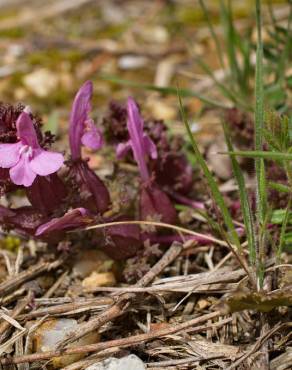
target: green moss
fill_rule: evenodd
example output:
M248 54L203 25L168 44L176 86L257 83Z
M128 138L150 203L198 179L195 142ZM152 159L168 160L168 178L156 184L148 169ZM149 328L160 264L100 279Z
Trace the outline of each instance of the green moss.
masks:
M28 56L28 63L33 66L37 65L41 65L43 67L55 68L60 62L67 61L73 64L71 65L78 63L82 58L82 53L78 50L68 50L64 51L59 49L49 49L47 50L34 52Z
M193 7L183 7L179 9L178 8L177 16L178 20L185 24L190 25L190 24L195 25L203 21L204 20L204 16L200 8L192 6Z
M0 30L0 39L1 37L6 38L10 38L15 39L22 38L24 35L25 34L23 29L18 27L14 28L12 28L4 30Z
M0 241L0 248L5 249L11 251L17 251L21 243L21 241L19 238L12 236L7 236L7 237Z
M110 25L106 27L101 30L97 30L96 35L98 38L102 38L106 37L111 38L115 38L121 36L122 33L126 31L129 26L130 22L126 22L122 24L118 24Z

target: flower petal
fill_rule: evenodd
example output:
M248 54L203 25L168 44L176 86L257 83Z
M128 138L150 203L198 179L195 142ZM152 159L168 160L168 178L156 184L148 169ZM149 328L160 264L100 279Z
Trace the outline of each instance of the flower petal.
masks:
M81 141L83 145L93 150L97 150L101 148L103 144L103 139L101 131L96 127L93 121L94 120L89 119L86 123L86 125L85 132L81 138Z
M153 159L157 159L158 154L157 153L157 149L155 144L150 138L148 135L144 134L144 139L143 137L144 143L144 147L147 154Z
M5 168L10 168L14 166L19 161L20 155L20 150L22 146L21 142L17 142L19 143L11 144L0 144L0 167Z
M40 147L38 141L37 135L32 121L29 115L24 111L23 111L18 118L16 124L17 130L17 134L20 139L22 143L28 145L33 148L36 149Z
M143 125L143 121L141 116L137 105L134 99L130 97L129 99L128 97L127 110L128 117L127 122L127 126L129 133L131 141L131 145L133 152L134 158L138 165L142 181L147 181L149 178L149 174L146 162L146 157L148 153L145 150L144 140Z
M119 143L117 147L116 148L116 154L118 159L120 159L124 157L132 147L131 144L131 140L127 141L129 142L123 143Z
M140 114L138 106L134 99L131 97L129 97L127 103L128 124L128 129L131 135L132 128L142 134L143 132L143 120Z
M41 176L46 176L53 173L58 171L61 166L63 165L64 159L63 155L60 153L50 151L46 151L42 149L41 149L34 151L33 157L30 161L30 166L33 171L37 174Z
M51 232L62 231L62 230L84 226L92 222L92 218L90 218L89 212L83 208L77 208L69 211L61 217L52 219L48 222L41 225L37 228L35 235L38 236Z
M22 185L26 187L31 186L31 185L35 179L36 175L36 173L31 169L28 156L24 155L22 155L20 159L16 165L11 168L9 172L12 182L17 185Z
M74 100L72 107L70 118L69 133L69 139L72 157L74 159L78 159L81 155L81 138L83 134L84 130L84 126L91 108L90 100L91 100L93 90L93 86L91 81L86 81L81 87L77 93Z

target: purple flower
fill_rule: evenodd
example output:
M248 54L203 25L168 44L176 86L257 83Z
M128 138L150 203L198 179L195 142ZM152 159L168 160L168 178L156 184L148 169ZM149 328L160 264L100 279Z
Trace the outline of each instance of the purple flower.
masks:
M156 147L152 140L143 132L143 128L144 124L137 105L133 98L129 97L127 104L127 112L128 116L127 121L127 126L130 138L128 142L119 144L116 151L118 158L122 158L131 148L133 153L134 158L138 165L142 181L145 182L150 179L149 172L147 166L146 160L148 155L153 159L157 159L157 152Z
M17 133L19 140L17 143L9 144L0 144L0 167L5 168L10 168L9 174L13 183L17 185L23 185L27 187L31 185L35 179L37 175L42 176L47 176L57 171L62 166L64 159L62 154L42 149L39 144L33 123L27 111L23 111L18 118L16 123Z
M93 150L98 150L102 146L103 142L102 136L100 131L95 125L93 120L89 116L91 109L91 101L93 90L93 86L91 81L86 81L81 87L77 93L74 100L72 107L70 118L69 135L69 139L72 157L73 161L74 160L81 158L81 144Z
M89 216L89 214L87 210L83 208L78 208L69 211L61 217L52 219L48 222L41 225L37 228L35 235L40 236L54 232L77 228L87 225L92 222L93 219Z

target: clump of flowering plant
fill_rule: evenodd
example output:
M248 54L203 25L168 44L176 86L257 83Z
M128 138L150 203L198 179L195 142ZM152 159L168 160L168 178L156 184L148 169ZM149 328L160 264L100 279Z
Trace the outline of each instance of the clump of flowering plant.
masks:
M126 110L116 105L114 109L118 109L112 128L112 133L119 131L117 139L112 141L110 145L116 144L116 152L119 159L123 158L130 150L138 167L140 176L137 202L138 216L131 211L118 214L112 206L108 188L104 181L100 179L88 163L88 159L83 157L82 146L94 151L101 149L104 144L102 132L95 124L91 117L93 86L88 80L81 86L74 99L69 120L69 138L70 154L59 153L51 149L55 137L49 133L42 133L41 121L34 116L28 107L20 105L15 107L0 103L0 184L1 194L9 199L10 194L19 189L23 189L30 205L17 208L0 206L0 220L4 229L12 229L24 234L56 244L69 240L71 234L65 232L98 223L133 220L152 220L175 224L177 217L173 203L165 191L172 193L188 191L192 183L190 166L184 156L175 152L167 140L166 126L160 121L147 121L145 126L136 103L132 97L128 99ZM134 224L122 225L107 226L102 232L92 231L88 237L94 245L98 245L114 258L121 259L134 256L149 236L154 238L155 234L141 234L139 226ZM173 184L162 172L170 170L169 161L173 163L180 180L174 179Z

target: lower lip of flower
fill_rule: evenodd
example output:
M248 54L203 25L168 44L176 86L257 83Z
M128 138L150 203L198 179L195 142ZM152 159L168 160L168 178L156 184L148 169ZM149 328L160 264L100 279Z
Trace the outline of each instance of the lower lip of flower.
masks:
M19 152L20 152L20 155L24 154L25 155L30 158L31 158L33 154L33 150L32 147L28 146L29 145L26 145L22 146Z

